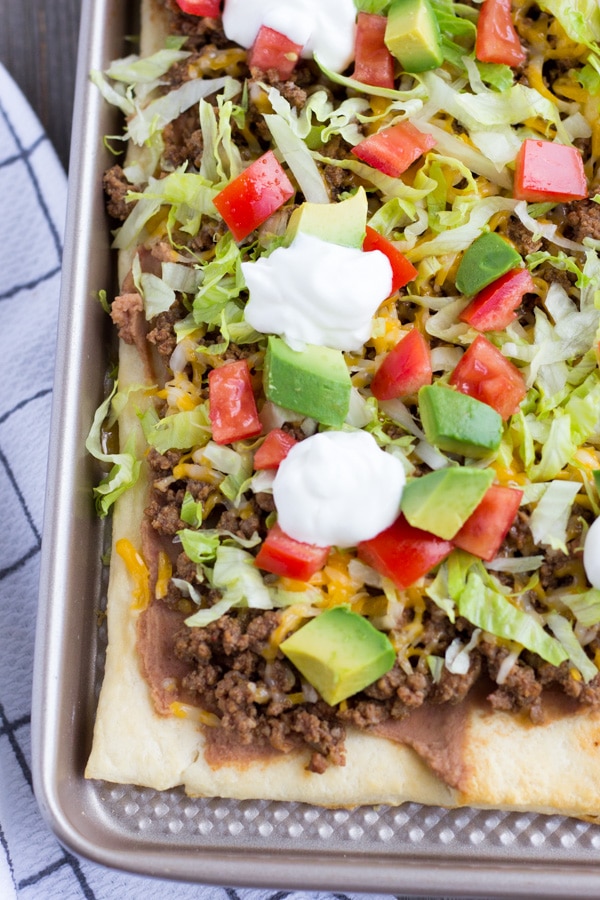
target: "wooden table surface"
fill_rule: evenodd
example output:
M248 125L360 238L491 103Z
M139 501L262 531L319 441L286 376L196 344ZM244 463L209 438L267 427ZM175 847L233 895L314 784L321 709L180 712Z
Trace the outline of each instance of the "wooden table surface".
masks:
M67 169L70 138L81 0L0 0L0 60L20 87L44 126L63 164Z

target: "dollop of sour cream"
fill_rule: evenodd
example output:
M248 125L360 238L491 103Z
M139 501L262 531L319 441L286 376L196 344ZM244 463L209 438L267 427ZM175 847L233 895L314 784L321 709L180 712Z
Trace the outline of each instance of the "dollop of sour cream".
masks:
M295 43L303 46L302 57L311 58L315 52L325 66L337 72L342 72L352 60L354 47L356 8L353 0L225 0L223 15L224 32L228 38L246 48L251 48L261 26L265 25L283 34Z
M318 433L301 441L292 448L277 470L273 484L273 493L279 524L284 532L296 540L319 546L351 547L378 534L393 523L399 514L400 503L405 482L405 472L401 460L380 449L372 435L362 431L348 432L333 431Z
M583 555L583 563L586 576L593 588L600 589L600 516L592 524L589 529L585 539Z
M300 231L289 246L277 248L270 256L260 258L255 262L242 263L242 270L250 295L245 311L245 319L257 332L278 334L295 349L304 344L314 344L340 350L359 350L371 335L372 319L378 307L391 294L392 272L388 257L379 251L368 252L327 242Z

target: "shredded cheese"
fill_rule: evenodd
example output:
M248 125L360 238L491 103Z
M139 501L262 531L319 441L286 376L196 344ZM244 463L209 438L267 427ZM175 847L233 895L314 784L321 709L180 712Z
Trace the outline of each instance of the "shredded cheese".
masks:
M115 549L125 564L134 586L132 590L133 602L131 608L134 610L144 610L148 605L150 601L149 573L148 568L141 555L127 538L121 538L116 542Z

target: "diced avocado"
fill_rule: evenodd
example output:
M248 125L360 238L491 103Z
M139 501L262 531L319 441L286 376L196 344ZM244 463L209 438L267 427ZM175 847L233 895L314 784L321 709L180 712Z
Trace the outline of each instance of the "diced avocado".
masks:
M600 470L596 469L592 471L592 473L596 489L600 495Z
M522 259L518 252L505 240L495 232L488 232L483 234L472 243L464 253L456 274L456 286L460 292L466 296L473 296L485 287L512 269L522 264Z
M405 486L402 497L401 509L409 523L415 527L425 530L446 540L453 538L477 507L494 480L494 471L490 469L479 469L471 467L462 466L444 468L413 479Z
M416 73L439 67L443 61L440 29L435 13L429 0L393 0L388 15L384 41L389 50L398 60L406 72Z
M452 388L437 384L423 386L419 391L418 398L422 425L428 440L440 450L473 458L483 457L499 448L502 436L502 418L491 406Z
M360 187L353 196L343 201L326 204L310 202L305 202L294 211L290 219L286 234L287 240L290 244L299 231L319 238L327 242L360 249L364 242L368 209L367 196L364 187Z
M396 657L395 651L388 637L373 626L367 619L344 606L338 606L326 610L301 628L280 644L280 649L329 705L335 705L370 685L393 667Z
M282 407L312 418L322 424L340 428L348 415L351 393L350 375L341 351L314 345L306 345L302 351L293 350L280 338L270 335L266 352L263 379L265 394L270 401Z

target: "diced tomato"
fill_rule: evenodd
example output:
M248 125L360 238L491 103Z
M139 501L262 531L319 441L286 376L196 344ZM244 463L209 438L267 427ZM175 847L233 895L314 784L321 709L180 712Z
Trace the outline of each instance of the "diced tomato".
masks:
M521 490L499 485L491 485L480 503L452 540L454 545L487 561L494 559L516 516L523 494Z
M241 241L260 225L292 196L295 191L284 170L274 155L273 151L269 150L255 161L223 189L214 199L214 205L230 229L236 241Z
M534 282L528 270L524 268L518 268L510 271L493 282L481 291L460 314L459 319L481 332L487 331L504 330L516 317L516 311L526 293L534 291Z
M394 58L386 46L384 39L388 17L364 12L358 12L355 41L355 65L353 78L365 84L388 88L394 88L395 65Z
M527 138L521 145L515 161L514 194L516 199L532 202L555 201L560 202L586 198L588 194L587 182L581 154L575 147L548 141Z
M250 377L250 373L247 361L243 359L228 363L209 372L209 416L212 428L213 440L220 445L256 436L262 432L262 426L258 414Z
M220 13L221 0L176 0L177 4L183 12L192 15L213 17L218 17Z
M414 326L396 345L386 356L373 377L371 384L371 391L378 400L386 400L415 393L423 386L432 382L432 369L429 345L418 329Z
M374 229L367 225L365 239L363 243L363 250L368 252L378 250L384 253L388 258L392 267L392 294L415 278L417 274L417 270L409 260L397 249L393 243Z
M397 177L407 170L413 162L435 145L436 141L431 135L421 132L411 122L403 121L368 137L355 146L352 152L360 159L369 165L393 177Z
M372 539L359 543L357 550L361 560L392 581L399 589L404 589L412 585L449 555L453 548L453 544L430 533L414 527L401 515L392 525Z
M318 571L324 567L329 553L329 547L320 547L295 540L283 532L276 522L271 528L261 546L254 563L260 568L274 574L300 581L307 581Z
M526 54L521 44L512 19L512 5L511 0L484 0L478 17L476 40L476 58L483 62L503 64L510 66L518 66L525 60Z
M281 429L274 429L268 433L263 443L254 454L254 467L257 470L268 469L276 469L287 455L289 451L297 442L294 437Z
M488 404L496 410L505 421L514 413L526 394L526 385L520 372L501 352L482 335L478 335L462 357L450 376L449 383L463 393Z
M302 45L295 43L285 35L267 26L261 25L254 43L249 53L248 62L250 68L257 68L264 71L276 70L281 80L288 79L295 67L302 51Z

